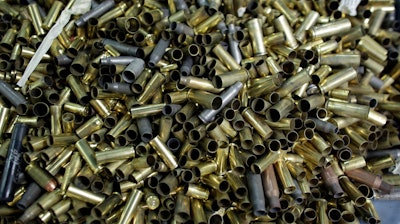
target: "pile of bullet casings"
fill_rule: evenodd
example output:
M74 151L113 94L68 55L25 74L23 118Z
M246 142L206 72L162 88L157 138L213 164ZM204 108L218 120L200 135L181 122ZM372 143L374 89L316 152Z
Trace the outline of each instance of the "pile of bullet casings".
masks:
M79 15L74 15L57 35L24 85L17 85L36 53L61 16L83 0L41 0L0 1L0 143L0 219L1 223L187 223L201 224L210 223L357 223L362 220L368 223L380 223L380 218L372 204L373 199L399 199L400 176L392 172L400 152L395 146L400 145L398 122L400 118L400 65L399 60L400 20L396 20L395 0L295 0L191 0L118 0L91 1L91 10Z

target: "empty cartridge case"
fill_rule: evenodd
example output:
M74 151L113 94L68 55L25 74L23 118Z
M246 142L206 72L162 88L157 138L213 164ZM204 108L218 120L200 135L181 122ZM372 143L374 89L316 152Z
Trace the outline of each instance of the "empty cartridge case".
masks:
M246 108L246 109L242 111L242 115L247 122L255 128L258 133L262 138L264 140L268 139L272 134L272 129L268 126L269 125L265 122L249 108Z
M268 166L273 164L277 161L280 156L281 152L279 151L275 152L273 151L271 152L270 152L266 155L263 156L257 160L251 165L251 169L254 173L259 174L263 172L264 170L268 168Z
M301 24L296 30L294 34L295 38L300 42L302 42L305 40L306 36L306 31L310 29L311 27L315 25L317 21L320 16L318 12L314 11L311 10L307 15L304 20Z
M218 110L214 110L208 109L204 110L198 115L201 120L206 123L214 119L215 115L233 99L239 92L243 85L241 82L235 82L235 83L223 92L221 93L220 97L222 98L222 102L221 106Z
M334 198L338 198L342 197L344 192L343 191L339 183L339 181L331 166L330 166L323 169L322 173L321 173L326 185L330 188L334 195Z
M193 102L196 103L197 103L207 108L216 110L220 108L222 104L222 98L219 96L205 91L190 89L188 92L188 99Z
M313 39L322 38L331 36L349 31L351 28L351 24L350 20L346 19L340 19L328 24L318 25L313 27L308 31L308 35Z
M99 172L100 170L100 168L98 164L94 153L93 150L88 143L86 139L82 139L77 142L76 142L75 146L78 150L80 153L82 157L87 163L88 165L95 174Z
M264 193L268 201L268 211L274 213L279 212L281 209L281 205L279 201L279 190L275 173L273 165L272 164L267 167L265 171L263 171L261 175L263 183Z
M75 130L75 133L81 138L87 137L88 136L92 133L100 129L103 125L103 120L97 115L95 116L94 116L88 120L83 124Z
M170 152L165 144L161 141L159 136L157 136L150 141L150 145L156 150L157 154L161 157L168 167L172 170L176 168L178 166L177 161L174 155Z
M289 23L284 15L281 15L274 20L274 23L278 30L284 32L285 35L286 45L293 49L297 48L298 46L297 40L296 39L293 33L293 31Z
M255 56L262 55L266 54L266 50L263 41L263 34L261 29L261 25L258 19L256 18L254 19L252 19L247 22L246 25L249 30L250 37L252 46L253 52Z
M133 214L138 207L140 203L143 196L143 192L137 189L133 189L132 192L131 192L126 204L120 217L118 223L123 224L121 223L126 223L132 220L133 216L132 214Z
M29 4L28 9L29 14L32 19L32 24L35 30L37 35L44 35L45 33L44 29L42 27L42 19L39 11L39 7L37 3L31 3L33 4Z
M366 203L366 199L362 194L349 179L347 176L342 176L340 177L339 178L339 182L343 189L354 202L357 207L361 207L362 206Z
M393 186L382 180L380 177L373 174L365 170L359 168L359 169L350 170L346 171L347 176L357 181L357 182L364 183L372 188L381 190L383 192L389 193L393 190Z
M250 172L246 173L247 182L249 186L249 189L250 199L253 205L253 214L256 216L261 216L266 214L265 202L264 198L264 194L261 176L260 174L254 174Z

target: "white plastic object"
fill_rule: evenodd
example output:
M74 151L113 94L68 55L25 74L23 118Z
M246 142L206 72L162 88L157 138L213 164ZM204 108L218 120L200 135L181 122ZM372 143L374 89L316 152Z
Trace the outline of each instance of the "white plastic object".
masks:
M26 68L22 77L16 84L21 87L25 86L25 85L31 74L35 69L41 60L43 56L49 49L54 39L60 34L67 23L69 22L71 15L76 15L83 14L91 9L91 0L76 0L74 4L69 8L64 9L60 15L57 21L50 30L47 34Z
M349 14L351 16L356 16L357 14L357 10L356 10L361 1L362 0L341 0L339 5L338 10L346 14Z

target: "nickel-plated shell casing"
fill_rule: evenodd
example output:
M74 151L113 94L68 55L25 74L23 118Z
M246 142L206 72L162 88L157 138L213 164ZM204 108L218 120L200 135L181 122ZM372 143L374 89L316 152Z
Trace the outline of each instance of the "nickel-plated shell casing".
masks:
M91 169L95 174L99 172L100 170L100 168L98 164L94 153L93 150L88 143L86 139L82 139L78 141L77 141L75 145L75 146L78 150L83 158Z
M21 222L26 223L33 220L34 219L39 215L42 210L38 205L39 204L35 203L34 204L28 207L24 212L18 219Z
M26 113L26 112L28 109L27 105L27 101L20 93L16 91L7 83L1 80L0 81L0 94L2 95L9 100L9 102L16 107L17 113L22 114Z
M162 38L160 39L154 48L150 56L150 58L148 63L149 67L153 68L157 66L157 65L160 61L165 53L167 48L170 44L171 40L170 33L168 32L163 32Z
M150 121L148 118L148 117L137 118L137 125L140 137L142 141L147 143L148 142L153 138L153 132Z
M26 172L36 183L47 191L50 192L54 190L57 186L58 184L54 177L46 170L33 163L30 163L25 169Z
M143 59L137 58L135 58L124 70L122 73L122 77L124 80L125 81L129 83L133 83L139 76L142 72L143 72L145 63Z

